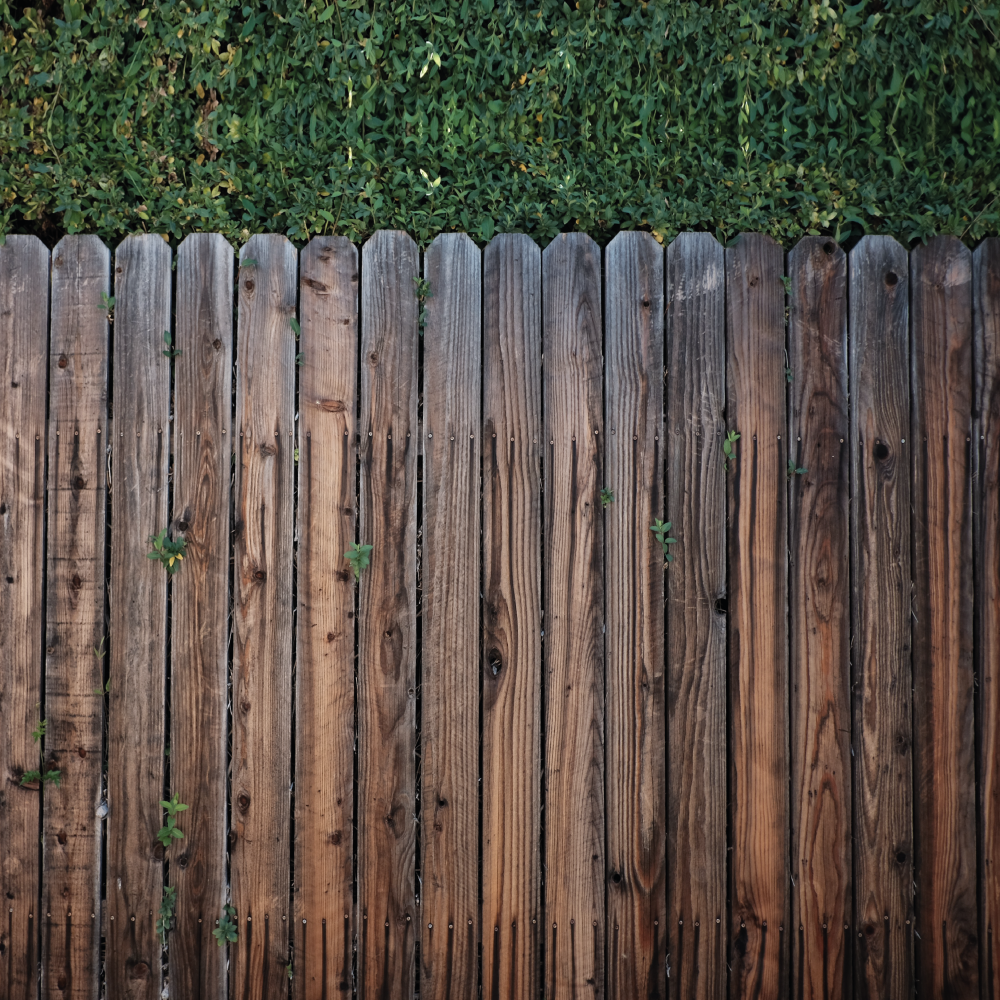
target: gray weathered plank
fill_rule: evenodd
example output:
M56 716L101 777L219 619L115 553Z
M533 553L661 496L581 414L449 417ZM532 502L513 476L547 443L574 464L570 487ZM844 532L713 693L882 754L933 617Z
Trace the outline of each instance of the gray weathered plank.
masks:
M353 953L353 814L355 725L355 585L344 555L355 536L357 454L356 441L359 270L357 250L346 237L315 237L302 251L300 261L300 319L299 418L296 688L296 744L294 874L295 996L300 1000L329 997L351 990Z
M171 248L160 235L127 237L116 250L113 370L111 501L111 540L109 678L107 900L106 978L110 997L156 1000L161 992L161 945L154 927L162 896L164 850L155 837L163 821L160 803L164 790L167 569L148 557L151 537L167 527L170 444L170 361L163 355L164 333L171 325Z
M484 252L483 464L483 725L482 748L483 954L482 995L491 999L538 996L544 933L540 928L541 648L541 254L536 244L524 235L507 234L495 237Z
M654 518L663 518L663 250L650 234L620 232L607 247L605 261L605 485L615 496L603 512L606 553L606 795L607 863L611 874L607 890L607 997L612 998L664 996L666 992L665 932L666 900L666 775L664 645L664 555L650 528Z
M422 707L421 711L422 913L421 995L442 1000L476 994L478 983L479 650L480 534L481 253L466 234L440 234L426 251L423 271L430 287L424 332L422 592Z
M419 304L414 291L420 257L415 243L402 231L380 231L369 239L362 251L361 414L361 492L359 542L373 546L370 567L361 574L358 670L358 890L358 990L363 998L406 998L414 992L414 959L419 913L415 894L416 804L416 532L418 328Z
M545 452L545 616L546 758L545 762L546 994L555 1000L585 991L604 995L605 880L614 874L605 870L604 754L604 636L603 537L599 491L603 485L601 313L601 263L599 247L583 233L561 234L542 253Z
M788 837L787 500L786 398L783 263L782 248L767 236L744 233L736 245L726 250L728 359L727 420L730 430L740 434L728 475L729 491L730 732L732 947L731 996L775 1000L787 994L790 884L787 850Z
M238 319L236 407L237 454L235 463L234 646L232 708L231 896L237 915L239 940L232 949L233 995L248 1000L283 994L287 988L290 886L290 827L292 660L292 617L295 340L290 321L295 312L297 283L297 250L284 236L270 234L253 236L241 251L238 281ZM243 267L244 259L257 262Z
M43 939L42 991L45 997L72 1000L97 1000L99 983L101 826L97 813L102 793L102 742L104 717L106 476L109 328L101 294L110 294L110 253L96 236L64 236L53 253L51 301L46 623L46 743L62 774L60 788L48 787L44 800L43 868L46 933Z
M982 907L980 943L982 992L988 998L1000 997L1000 239L990 237L977 248L973 257L974 345L975 372L974 493L975 525L974 551L976 560L975 603L977 619L980 733L979 770L982 813L980 849L983 862L980 870Z
M972 254L957 238L937 237L911 252L911 438L913 442L913 518L914 642L913 646L915 803L914 807L916 907L916 978L919 995L962 1000L978 996L978 918L976 870L971 473L972 393Z
M665 518L672 519L675 557L667 572L668 706L668 950L671 956L671 984L685 1000L721 1000L725 993L728 929L726 914L727 845L726 752L726 488L722 444L725 433L725 286L724 249L710 234L685 233L667 247L666 407L667 505Z
M873 1000L900 1000L912 996L912 793L910 513L908 259L905 249L890 237L865 236L851 252L849 265L850 429L852 472L851 534L854 790L854 872L855 988L858 995Z
M46 435L46 408L49 251L35 236L9 236L0 250L0 502L0 719L0 845L0 895L5 913L0 926L0 983L11 997L37 996L40 872L38 842L42 799L47 792L39 781L22 788L23 772L53 767L40 762L40 753L50 747L33 742L32 733L41 718Z
M846 998L852 995L851 936L851 836L849 500L850 490L847 345L847 266L845 253L829 238L805 237L789 253L789 355L791 404L788 423L790 595L791 848L795 885L792 897L792 994L810 998Z
M226 832L224 802L226 797L230 502L232 462L233 249L220 234L193 234L178 247L175 346L182 352L175 360L173 507L172 529L188 541L182 570L173 578L171 598L171 664L170 787L188 807L178 823L186 835L170 852L169 882L177 889L175 928L169 938L170 989L177 995L202 1000L223 995L225 980L221 951L211 933L225 901Z

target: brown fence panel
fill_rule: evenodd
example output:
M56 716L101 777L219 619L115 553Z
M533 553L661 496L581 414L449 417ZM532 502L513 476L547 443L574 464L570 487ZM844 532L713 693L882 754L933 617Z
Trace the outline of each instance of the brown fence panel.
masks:
M983 906L980 941L982 993L990 1000L1000 997L1000 808L1000 238L986 239L975 252L973 263L975 381L974 482L976 593L980 719L980 756L979 765L982 813L980 852L984 862L980 871Z
M727 418L729 433L739 433L729 464L730 743L732 959L731 996L776 1000L787 992L790 883L787 849L788 832L787 519L786 389L784 320L783 249L768 237L746 233L726 252L728 361Z
M684 1000L721 1000L727 989L727 880L726 489L722 444L725 433L725 272L723 247L709 234L681 234L667 249L666 401L667 517L673 524L673 560L667 570L668 728L668 947L671 985Z
M232 249L220 235L192 235L179 246L174 276L169 242L153 234L125 239L114 260L95 237L65 237L51 255L32 237L10 236L0 250L0 786L0 997L57 998L268 997L571 997L716 999L970 997L1000 996L996 856L1000 848L1000 708L995 665L1000 647L1000 240L972 252L952 237L907 250L887 237L865 237L846 258L833 240L808 236L788 256L767 236L744 234L726 251L708 234L681 234L665 251L646 233L619 233L603 254L585 234L559 234L543 253L527 236L502 235L481 252L465 234L443 234L421 255L405 232L377 232L360 253L345 237L316 237L299 256L284 236L255 235L242 250L234 337ZM163 529L187 544L176 576L147 555ZM187 806L169 847L157 841L171 793ZM216 945L229 903L235 908L235 945ZM60 783L22 779L25 770L58 771ZM650 526L672 520L666 553ZM356 576L347 551L372 545Z
M850 426L852 469L851 531L854 796L854 874L855 983L858 996L875 1000L902 1000L912 996L912 728L910 510L908 259L905 249L889 237L867 236L851 251L849 280Z
M427 927L422 934L420 995L445 1000L454 996L475 996L478 983L478 821L480 514L479 496L481 360L481 253L466 234L442 234L426 249L424 270L429 286L423 347L423 417L422 642L421 811L422 815L421 910Z
M556 1000L586 991L604 991L605 879L623 876L605 869L604 750L604 633L603 540L601 517L603 403L601 297L601 261L599 247L583 234L559 235L542 253L543 280L545 461L544 648L546 703L545 817L546 911L546 995Z
M964 1000L978 995L974 742L971 476L972 358L972 254L956 238L938 237L911 253L912 422L910 435L913 441L914 715L916 929L920 937L916 949L917 995Z
M650 528L663 514L663 250L649 233L620 233L606 250L605 321L605 483L615 498L603 498L606 563L606 820L609 881L607 892L607 996L617 998L666 995L666 776L664 652L664 555Z
M290 843L292 614L295 369L296 343L290 320L296 311L297 255L294 247L283 235L254 236L241 251L238 281L239 321L237 348L235 498L233 717L231 811L231 893L240 938L231 950L233 995L249 1000L277 996L287 990Z
M850 488L847 347L847 271L845 254L831 239L807 236L789 253L789 382L790 394L787 472L789 483L791 742L791 848L795 889L792 896L792 995L807 997L850 997L852 993L851 934L851 831L849 498Z
M161 940L154 927L162 898L164 847L156 840L163 814L160 805L164 790L166 653L168 572L159 561L148 559L151 538L168 526L170 431L170 362L164 355L164 331L171 329L171 250L160 235L129 236L117 249L115 261L115 305L111 491L110 667L109 678L107 905L107 979L109 996L157 1000L161 991Z
M541 902L540 811L541 759L541 444L541 253L526 235L496 236L484 252L483 439L483 574L482 893L483 949L482 994L490 999L538 996L543 942Z
M420 272L417 246L405 232L382 231L369 238L362 251L361 412L361 543L372 546L370 567L361 574L358 649L358 899L359 917L358 989L361 998L408 997L414 992L414 964L419 915L415 887L416 827L416 619L418 331L419 308L414 281Z
M42 985L44 997L95 1000L98 995L98 962L101 937L101 824L96 815L101 801L106 643L105 614L106 469L109 354L109 326L101 295L110 295L110 253L96 236L67 236L57 244L53 255L49 382L49 436L46 627L46 743L61 772L60 786L45 789L43 835L44 904L47 915L43 952Z
M357 249L344 237L314 237L300 256L300 322L298 503L294 883L294 993L299 1000L338 996L352 988L353 939L353 834L355 735L355 579L344 556L355 539L357 454L356 437L359 268Z
M199 998L221 997L225 982L221 951L212 935L226 899L225 886L229 605L230 485L232 469L233 249L220 234L189 235L178 248L177 265L175 360L173 504L172 530L187 540L183 567L171 582L171 690L169 787L188 808L177 821L185 836L169 852L168 882L176 889L176 923L169 939L170 989L179 996Z
M49 252L35 236L11 236L0 250L0 454L0 698L0 842L4 847L0 866L0 895L5 913L0 928L0 982L11 996L37 996L36 969L38 958L40 871L38 848L41 804L46 792L44 779L24 781L25 771L50 772L58 768L48 758L49 746L32 736L42 720L42 657L46 436L46 408Z

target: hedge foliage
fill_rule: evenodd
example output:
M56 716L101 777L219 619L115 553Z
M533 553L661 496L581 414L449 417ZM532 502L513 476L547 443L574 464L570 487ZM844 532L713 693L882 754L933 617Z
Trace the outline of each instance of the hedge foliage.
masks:
M298 241L332 230L360 239L377 227L403 227L424 244L440 231L459 227L484 240L497 231L526 231L542 241L565 229L586 229L603 243L619 228L649 227L662 240L683 229L708 229L725 241L741 230L766 231L788 244L807 232L846 237L876 230L909 242L942 231L977 239L1000 225L1000 17L997 0L878 0L850 5L835 1L539 0L168 0L68 2L32 8L0 0L0 231L36 231L51 242L63 232L96 232L110 243L141 228L179 238L192 231L223 231L236 243L259 231L283 231Z

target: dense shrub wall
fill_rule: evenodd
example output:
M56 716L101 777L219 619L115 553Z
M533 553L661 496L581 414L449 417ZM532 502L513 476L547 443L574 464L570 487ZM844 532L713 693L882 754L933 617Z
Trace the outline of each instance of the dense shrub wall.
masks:
M290 0L133 3L105 0L25 7L0 1L0 230L38 232L51 241L62 232L94 231L110 242L143 228L180 238L192 230L221 230L236 242L260 230L281 231L298 240L332 229L358 239L377 227L403 227L424 243L442 229L461 228L485 240L498 230L524 230L543 241L562 229L581 228L603 241L620 228L648 227L661 239L687 228L708 229L726 240L741 230L763 230L788 243L808 231L844 237L877 230L908 242L938 231L976 238L997 231L1000 220L1000 17L996 0L761 2L486 0Z

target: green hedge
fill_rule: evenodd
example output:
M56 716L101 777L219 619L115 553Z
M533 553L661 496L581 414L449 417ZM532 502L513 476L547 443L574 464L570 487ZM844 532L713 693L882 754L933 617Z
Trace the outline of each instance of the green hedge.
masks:
M37 232L51 242L63 232L95 232L110 243L141 228L179 238L192 231L222 231L237 243L256 231L281 231L298 240L334 230L359 240L375 228L399 227L426 243L440 230L463 229L485 240L495 231L524 230L542 241L565 229L583 229L604 242L619 228L649 228L662 240L683 229L708 229L725 241L741 230L766 231L788 244L805 233L829 233L842 239L877 230L908 242L944 231L972 240L998 231L1000 219L1000 19L996 0L762 3L608 0L513 2L502 0L290 0L133 3L44 1L36 9L0 1L0 232Z

